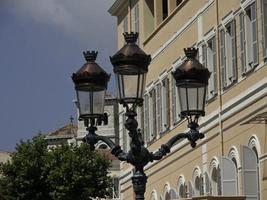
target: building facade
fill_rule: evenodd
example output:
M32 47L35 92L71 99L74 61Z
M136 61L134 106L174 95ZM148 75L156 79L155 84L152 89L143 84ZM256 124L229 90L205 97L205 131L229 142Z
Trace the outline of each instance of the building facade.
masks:
M199 120L200 130L206 136L198 142L196 148L192 149L188 141L184 140L180 141L172 148L172 152L160 161L151 163L144 169L148 177L145 199L158 200L178 199L202 196L244 196L249 200L267 199L267 66L267 0L141 0L116 0L109 10L109 13L117 18L118 46L119 50L124 44L122 32L139 32L138 44L147 54L151 54L152 59L147 76L143 110L139 110L139 124L144 134L144 140L150 151L154 151L176 134L187 131L187 122L179 116L180 107L175 82L171 74L185 59L183 48L190 47L198 47L198 60L212 72L209 82L205 109L207 114ZM126 163L122 163L121 169L120 182L121 199L134 199L134 195L131 180L133 169ZM120 109L120 126L121 144L125 150L129 149L129 140L123 125L125 119L123 109Z

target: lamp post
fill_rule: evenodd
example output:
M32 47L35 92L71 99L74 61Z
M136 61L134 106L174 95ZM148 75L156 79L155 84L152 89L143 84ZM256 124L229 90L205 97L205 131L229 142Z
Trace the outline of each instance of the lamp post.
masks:
M145 79L151 59L150 55L148 55L135 44L138 37L138 33L130 33L123 33L126 43L114 56L110 57L111 63L113 64L118 88L118 100L126 109L126 113L127 119L125 125L131 140L129 152L124 152L121 148L108 138L94 133L98 129L95 127L103 122L107 123L107 118L103 115L104 96L103 92L105 92L110 75L107 74L100 66L95 63L96 52L88 52L84 53L87 62L78 72L73 74L72 78L74 82L77 93L78 105L80 113L80 118L85 121L85 126L87 126L88 133L84 139L93 149L95 144L100 140L106 143L112 149L111 153L117 157L121 161L126 161L134 166L135 168L132 180L136 200L143 200L146 187L147 177L144 172L144 167L150 162L161 159L165 155L170 152L172 146L179 140L185 138L189 140L192 147L196 147L196 141L205 136L197 130L198 126L198 117L204 115L204 105L208 80L210 76L210 72L196 60L197 49L193 48L188 48L184 50L187 57L183 64L176 69L173 73L178 88L178 92L181 108L181 116L187 118L189 131L185 133L180 133L172 137L166 144L162 144L159 150L155 152L151 152L144 146L144 142L136 119L136 107L143 105L143 93L145 85Z

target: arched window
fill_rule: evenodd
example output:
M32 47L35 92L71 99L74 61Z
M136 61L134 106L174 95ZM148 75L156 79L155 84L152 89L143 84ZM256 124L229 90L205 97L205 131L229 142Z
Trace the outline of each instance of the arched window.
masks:
M211 194L214 195L221 195L221 188L220 179L221 181L220 173L220 169L218 160L214 158L211 163L210 167L210 171L211 187Z
M185 198L187 197L186 193L186 189L184 176L180 176L178 180L178 197L181 198Z
M101 149L107 149L109 147L105 144L100 144L98 148Z
M247 199L250 200L254 199L256 200L260 199L260 190L259 185L260 181L259 172L259 164L260 148L260 144L258 139L255 135L251 137L249 141L248 146L244 145L240 148L242 148L242 174L244 181L243 179L244 194L247 195ZM254 175L253 176L253 177L250 176ZM248 180L250 181L245 181Z
M204 194L206 195L210 195L211 190L210 183L211 185L210 180L210 178L208 173L206 171L204 174L203 172L204 183L203 181L204 189Z
M203 195L203 178L201 174L200 168L198 167L196 168L195 169L193 175L193 182L194 192L194 196L198 196Z
M153 190L150 197L150 200L159 200L157 198L157 194L155 190ZM160 197L160 199L161 199L161 198Z
M188 197L192 197L196 194L194 194L194 190L193 186L192 181L188 181L188 193L187 191L188 195L187 194Z

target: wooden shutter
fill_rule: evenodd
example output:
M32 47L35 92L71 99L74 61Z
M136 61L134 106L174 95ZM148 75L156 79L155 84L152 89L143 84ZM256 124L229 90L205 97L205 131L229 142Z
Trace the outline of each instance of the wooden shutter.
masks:
M205 172L204 175L205 185L204 183L205 187L205 195L209 195L210 193L210 189L211 191L210 186L210 180L209 176L207 172Z
M237 79L237 61L236 44L236 24L234 19L230 24L231 34L230 32L232 39L231 37L232 41L231 45L232 51L232 66L231 73L229 77L230 81L233 82Z
M191 181L189 181L188 184L188 197L193 197L194 196L194 192L193 185Z
M161 123L162 125L161 117L162 113L161 115L161 84L159 84L161 83L157 84L156 89L156 104L157 120L157 134L159 134L161 130Z
M245 47L246 43L245 38L245 32L244 13L241 13L240 16L240 48L241 58L240 56L241 60L241 73L243 76L246 72L246 52Z
M152 91L151 101L152 103L152 117L153 129L151 130L150 137L151 140L155 138L156 137L157 127L157 122L156 118L157 120L156 113L156 92L154 88Z
M123 22L123 30L124 32L128 32L128 17L126 16Z
M256 4L255 2L251 4L251 15L252 31L252 40L253 56L253 61L254 67L258 62L258 53L257 36L257 19L256 12L257 14L256 9Z
M122 131L123 145L123 150L127 152L127 132L124 124L125 124L126 119L125 114L124 112L122 115L121 113L122 123Z
M221 63L220 67L221 75L221 84L224 89L227 85L226 74L226 60L225 43L225 32L224 30L220 30L220 58Z
M242 175L243 193L246 197L246 200L258 200L258 177L257 158L255 152L249 147L245 145L241 145L241 157Z
M176 94L176 82L174 78L172 78L172 121L174 125L177 121L177 117L176 104L177 99Z
M236 167L233 161L230 159L226 157L222 157L220 161L221 167L220 174L221 172L221 187L222 195L225 196L236 196L237 194L237 176Z
M149 97L150 96L146 95L144 97L145 102L144 103L144 121L145 119L144 128L145 142L148 142L149 140L149 132L150 134L149 125Z
M169 80L167 77L165 80L166 87L165 85L166 89L166 126L165 130L169 128L170 124L170 105L169 90Z
M216 40L214 36L211 41L212 43L212 59L213 63L212 61L213 69L213 76L212 74L213 78L212 76L214 82L213 83L213 95L217 94L217 65L216 50Z
M262 37L264 42L263 47L263 56L266 60L267 56L267 0L263 0L262 3L262 18L261 18L263 21L263 37Z

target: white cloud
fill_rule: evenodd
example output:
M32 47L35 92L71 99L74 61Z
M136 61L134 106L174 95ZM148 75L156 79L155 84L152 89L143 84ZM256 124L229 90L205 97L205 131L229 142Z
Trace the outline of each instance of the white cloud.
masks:
M57 29L63 33L80 40L81 42L87 39L98 37L109 31L111 29L115 30L115 18L109 15L108 10L112 3L110 0L5 0L8 2L9 6L15 15L22 18L29 17L36 22L44 25L53 26L53 28ZM103 37L104 42L108 37Z

